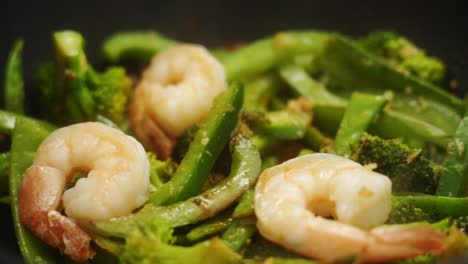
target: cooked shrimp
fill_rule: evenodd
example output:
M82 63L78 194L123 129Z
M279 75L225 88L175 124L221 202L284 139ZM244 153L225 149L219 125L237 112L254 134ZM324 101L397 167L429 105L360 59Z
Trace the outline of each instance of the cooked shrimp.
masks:
M130 117L131 125L137 136L146 148L156 152L160 158L165 159L171 154L175 141L184 131L203 119L209 110L215 97L227 88L225 73L223 66L202 46L189 44L183 44L166 50L156 56L143 74L142 80L135 89L130 107Z
M255 202L255 210L258 220L257 226L261 234L268 239L298 253L308 257L330 262L344 258L356 256L363 261L379 262L415 256L426 253L437 253L443 248L444 234L428 225L384 226L373 228L385 222L391 210L391 181L385 176L372 171L351 160L330 154L312 154L293 159L264 171L260 176L256 187ZM327 219L331 217L337 220Z
M77 261L83 261L93 256L94 252L90 246L90 236L78 226L77 222L84 223L91 220L102 220L130 214L134 209L140 207L148 198L149 176L149 163L142 145L132 137L126 135L120 131L99 123L90 122L73 125L56 130L43 141L37 152L33 163L26 171L19 193L19 212L21 220L34 234L53 247L61 249L64 253ZM63 191L76 171L88 172L88 177L79 179L73 187ZM60 213L63 205L66 216Z

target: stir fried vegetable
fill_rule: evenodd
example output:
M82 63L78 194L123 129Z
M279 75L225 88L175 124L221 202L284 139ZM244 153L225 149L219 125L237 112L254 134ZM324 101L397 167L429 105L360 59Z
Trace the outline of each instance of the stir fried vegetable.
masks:
M25 108L24 101L32 90L24 89L22 70L22 39L15 43L7 62L4 90L4 109L0 110L0 143L4 149L0 155L0 203L9 204L21 253L27 263L56 263L71 258L76 261L138 263L285 263L353 262L432 263L445 257L468 254L468 122L464 100L439 87L446 76L446 65L404 37L392 32L376 32L357 39L322 31L284 31L233 49L220 47L208 50L200 46L185 44L154 31L132 31L117 33L106 39L101 50L109 67L102 72L97 71L86 59L83 36L74 31L53 32L54 59L37 69L35 90L41 104ZM134 89L125 67L140 69ZM76 126L68 125L88 122L78 139ZM146 66L155 55L159 61ZM103 178L109 168L116 171ZM161 96L167 93L182 100Z

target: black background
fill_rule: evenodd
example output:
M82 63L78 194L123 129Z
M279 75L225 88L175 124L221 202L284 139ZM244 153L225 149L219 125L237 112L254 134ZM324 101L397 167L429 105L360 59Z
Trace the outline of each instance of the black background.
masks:
M235 41L248 41L285 29L317 29L337 31L353 36L359 36L378 29L394 30L406 36L427 50L429 54L439 57L448 63L451 76L459 80L460 85L465 91L468 84L468 16L463 1L401 1L397 0L375 1L294 1L290 0L274 1L144 1L137 0L91 1L4 1L0 2L0 77L3 83L4 64L9 50L15 39L22 36L25 40L24 59L25 77L30 79L34 68L41 62L51 57L51 32L61 29L74 29L81 32L87 40L87 53L90 60L97 64L100 60L99 51L100 43L112 33L123 30L140 29L155 29L169 36L183 41L200 43L211 46L229 43ZM8 207L0 204L0 263L10 263L21 262L15 240Z

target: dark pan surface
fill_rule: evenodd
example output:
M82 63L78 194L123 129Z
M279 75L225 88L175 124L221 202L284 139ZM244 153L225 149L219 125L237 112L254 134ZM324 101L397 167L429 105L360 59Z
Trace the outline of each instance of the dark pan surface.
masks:
M104 1L45 1L3 0L0 5L0 25L1 29L0 54L0 78L3 84L4 63L8 52L15 38L22 36L25 40L24 61L26 79L31 78L34 68L41 62L51 57L51 46L50 35L52 31L62 29L74 29L81 32L87 40L87 55L95 63L100 62L99 51L100 44L104 38L117 31L135 29L154 29L179 40L202 43L210 46L224 44L239 40L248 41L285 29L317 29L337 31L353 36L359 36L378 29L387 29L394 30L406 36L427 50L429 54L439 57L448 64L450 75L459 81L461 90L467 91L468 81L468 17L462 1L403 1L399 0L377 1L296 1L292 0L248 1L156 1L124 0ZM9 207L0 204L0 263L22 263L11 223ZM30 85L28 89L35 88Z

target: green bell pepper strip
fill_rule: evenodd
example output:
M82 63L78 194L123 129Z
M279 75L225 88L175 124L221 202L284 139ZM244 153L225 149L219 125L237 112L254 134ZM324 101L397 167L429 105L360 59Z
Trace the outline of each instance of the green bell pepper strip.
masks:
M237 219L231 223L228 229L222 234L221 238L226 245L233 251L238 252L242 249L248 240L255 234L257 230L254 223L243 223L243 220Z
M198 194L203 186L217 158L228 141L232 132L235 128L237 124L244 97L242 84L234 83L224 92L215 99L212 108L196 133L194 139L190 145L188 150L180 164L176 170L171 180L159 188L156 192L152 194L150 200L156 205L165 205L181 201Z
M438 187L436 193L437 195L450 196L468 196L468 114L461 122L452 141L449 143L447 157L445 164L446 169L442 174L439 180Z
M304 136L304 140L307 146L311 147L313 150L321 152L320 151L324 148L326 148L330 146L334 143L332 139L326 136L319 130L316 127L312 126L308 126L308 127Z
M18 39L15 43L10 53L7 61L5 77L4 92L5 108L6 110L21 114L24 112L24 84L22 76L22 60L21 58L23 46L24 43L22 39Z
M351 97L342 119L335 139L334 152L338 155L346 157L350 157L352 153L351 146L357 143L363 133L367 130L371 123L378 115L387 101L386 99L380 96L355 92Z
M8 195L9 191L9 182L8 178L10 169L10 160L11 154L8 152L4 153L1 153L0 156L0 196L4 195Z
M267 112L262 120L265 122L259 122L259 126L261 131L265 134L279 139L286 140L290 140L299 139L303 138L306 132L308 124L310 123L310 118L308 114L301 112L290 111L284 110L278 110L280 111Z
M49 126L45 127L41 124L25 118L18 118L12 136L11 158L10 175L10 184L11 206L16 235L20 250L24 258L27 263L55 263L58 254L58 250L53 250L48 246L32 234L21 222L19 216L19 190L23 177L24 171L32 164L36 150L40 144L51 131Z
M463 114L464 110L464 106L461 99L440 88L413 76L400 72L382 59L375 56L367 51L357 43L340 35L334 35L328 39L328 42L322 53L318 55L317 62L329 81L340 84L351 91L356 90L367 92L374 91L379 88L381 91L390 90L402 92L409 92L414 95L422 96L449 106L456 110L459 114Z
M258 77L250 81L245 84L245 93L243 111L265 111L270 98L277 91L279 87L279 80L275 75L271 74L266 74Z
M239 80L254 76L261 73L266 72L285 60L292 59L295 55L307 53L311 54L320 53L329 37L329 33L310 31L289 31L277 33L272 37L258 40L246 46L234 51L230 54L226 54L219 58L224 66L227 74L228 81Z
M177 41L170 39L157 32L151 31L135 31L131 32L121 32L113 35L107 39L105 41L102 47L102 52L105 59L112 63L115 63L125 61L130 61L138 63L146 63L157 53L178 43Z
M260 172L261 161L260 156L254 144L249 140L241 136L236 136L232 141L232 162L230 175L220 183L201 194L184 201L179 202L168 206L156 206L151 203L147 203L141 210L136 213L126 217L115 218L107 221L94 222L95 231L108 236L124 237L134 229L137 221L154 221L154 219L162 219L168 222L173 227L183 226L188 224L192 224L211 217L222 210L226 208L235 201L245 192L254 185Z
M232 217L237 219L240 218L248 217L249 216L254 215L254 202L255 190L251 189L245 192L241 197L238 203L233 212Z
M206 237L214 235L223 231L227 229L233 221L232 218L227 218L229 219L224 219L216 221L201 225L197 227L196 227L186 234L186 238L190 241L194 242Z
M0 132L3 133L7 134L11 134L15 126L15 122L17 118L20 118L25 119L31 122L39 123L42 126L46 127L53 130L53 126L52 126L48 123L44 121L38 120L8 111L0 110Z

